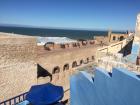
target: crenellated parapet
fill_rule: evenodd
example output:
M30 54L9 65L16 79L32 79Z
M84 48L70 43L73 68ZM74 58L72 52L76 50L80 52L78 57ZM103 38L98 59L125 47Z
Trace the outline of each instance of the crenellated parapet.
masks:
M40 47L45 47L43 48L47 51L58 50L66 49L79 48L91 46L93 46L97 43L96 42L95 40L80 40L80 41L68 43L60 44L56 44L52 42L47 43L43 46L37 46Z

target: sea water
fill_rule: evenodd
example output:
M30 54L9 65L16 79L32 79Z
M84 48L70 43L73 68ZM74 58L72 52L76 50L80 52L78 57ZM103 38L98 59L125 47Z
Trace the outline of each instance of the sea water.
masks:
M103 36L107 35L108 32L106 31L99 31L93 30L95 31L87 30L80 30L64 29L53 29L43 28L39 28L23 27L7 26L0 26L0 32L14 33L18 34L29 35L34 36L49 37L67 37L73 39L91 39L95 37L93 36ZM122 31L121 33L123 33Z

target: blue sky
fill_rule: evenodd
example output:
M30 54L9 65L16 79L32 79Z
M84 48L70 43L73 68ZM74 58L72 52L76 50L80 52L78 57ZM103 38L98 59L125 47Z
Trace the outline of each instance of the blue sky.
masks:
M93 30L97 29L102 30L112 29L113 30L128 30L126 29L133 30L135 27L136 16L140 11L140 0L0 0L0 24L9 24L24 25L37 27L68 28L88 29Z

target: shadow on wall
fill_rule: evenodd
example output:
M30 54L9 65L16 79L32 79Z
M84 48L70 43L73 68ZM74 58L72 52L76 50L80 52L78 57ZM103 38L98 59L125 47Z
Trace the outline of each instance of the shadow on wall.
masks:
M37 78L42 77L47 77L47 75L50 79L51 82L52 79L52 74L50 73L45 69L38 64L37 65Z
M131 54L132 44L133 44L133 40L131 41L124 47L118 52L123 54L123 56L128 56L126 55Z

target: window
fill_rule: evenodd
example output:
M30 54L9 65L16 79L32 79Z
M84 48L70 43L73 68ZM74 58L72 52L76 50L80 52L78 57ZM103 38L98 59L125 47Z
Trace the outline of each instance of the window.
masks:
M54 68L52 74L55 74L60 72L60 68L61 67L57 66L55 67Z
M65 64L63 68L63 72L64 71L69 69L69 64Z
M72 64L72 68L77 67L77 62L75 60Z
M124 38L124 36L121 36L120 39L121 42Z
M116 38L117 37L113 36L113 40L116 40Z
M83 60L80 60L80 65L84 63Z

